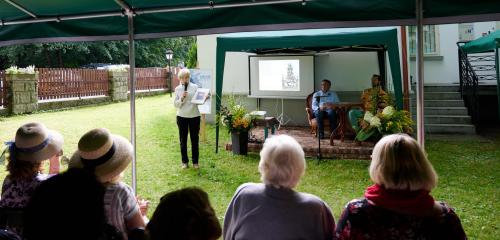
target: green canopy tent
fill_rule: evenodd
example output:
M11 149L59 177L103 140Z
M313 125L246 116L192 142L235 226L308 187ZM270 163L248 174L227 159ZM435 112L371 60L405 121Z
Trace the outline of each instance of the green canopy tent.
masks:
M335 0L193 0L186 1L172 0L40 0L0 0L0 46L5 45L23 43L61 41L114 40L126 40L128 36L127 20L125 9L130 8L134 21L134 38L137 39L233 32L315 28L416 25L416 6L414 0L359 0L355 1ZM497 0L489 0L475 1L472 5L469 1L431 0L423 0L424 24L451 23L465 21L483 21L500 19L500 5Z
M476 53L495 52L495 64L497 84L498 109L500 117L500 68L499 64L500 60L500 51L499 53L500 45L500 30L496 31L488 35L469 42L461 46L460 47L463 52L467 54L472 53Z
M391 71L397 108L402 110L403 102L402 83L397 29L393 28L376 28L371 30L349 29L323 29L305 30L277 31L250 33L243 33L227 34L217 38L216 63L216 112L218 113L220 109L223 84L223 78L226 52L248 52L255 53L263 49L290 48L332 47L357 46L382 46L387 53ZM218 146L219 132L219 128L217 125L216 132L216 147Z
M134 39L140 39L234 32L293 29L350 27L417 25L417 42L422 43L423 24L437 24L496 20L500 19L500 5L497 0L489 0L475 1L472 5L469 1L431 0L359 0L355 1L335 0L193 0L186 1L172 0L71 0L43 0L39 1L25 0L0 0L0 46L27 43L109 40L129 40L129 49L130 79L135 80L135 58ZM417 56L417 128L419 142L423 143L423 112L422 108L423 102L423 57L422 44L417 44L419 50ZM131 141L135 149L135 81L131 81ZM135 191L135 156L132 162L132 186Z

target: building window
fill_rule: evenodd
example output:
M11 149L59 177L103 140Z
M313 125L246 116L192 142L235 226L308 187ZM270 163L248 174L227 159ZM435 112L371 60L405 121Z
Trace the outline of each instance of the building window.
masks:
M438 30L437 26L433 25L423 25L423 31L424 43L423 45L424 55L439 55L439 37ZM410 56L416 56L416 26L408 26L409 42L409 48Z
M461 23L463 24L459 24L459 40L462 41L469 41L474 40L474 24L470 23Z

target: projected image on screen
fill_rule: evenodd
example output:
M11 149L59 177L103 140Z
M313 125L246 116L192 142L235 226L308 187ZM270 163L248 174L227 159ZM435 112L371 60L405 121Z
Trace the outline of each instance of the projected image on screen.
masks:
M288 60L259 60L259 90L264 91L300 91L300 64L298 59L292 59Z

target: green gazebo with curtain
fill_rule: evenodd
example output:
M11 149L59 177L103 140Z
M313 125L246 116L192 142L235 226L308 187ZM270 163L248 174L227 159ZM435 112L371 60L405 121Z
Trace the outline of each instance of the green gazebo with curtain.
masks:
M498 107L499 117L500 115L500 68L499 64L500 58L500 51L499 53L500 45L500 29L486 36L477 39L467 43L461 46L462 51L467 54L472 53L476 53L495 52L495 67L496 71L497 89Z
M243 33L227 34L217 38L216 63L216 112L219 113L221 102L224 69L226 52L243 52L258 53L260 49L295 48L334 47L355 46L383 46L383 54L387 53L391 71L391 75L394 89L396 107L401 110L403 106L403 100L402 81L399 52L398 35L396 28L378 28L373 29L324 29L281 31L275 31L251 33ZM216 127L216 141L218 144L219 134L219 126ZM382 62L384 58L379 56L379 65L386 64Z

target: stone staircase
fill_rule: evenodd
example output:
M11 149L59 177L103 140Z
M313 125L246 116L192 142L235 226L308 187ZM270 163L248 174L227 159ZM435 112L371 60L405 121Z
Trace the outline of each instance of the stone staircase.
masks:
M472 124L471 119L460 95L459 85L428 85L424 86L424 122L425 132L431 134L476 134L476 127ZM410 107L413 119L416 125L416 92L414 91L411 96Z

